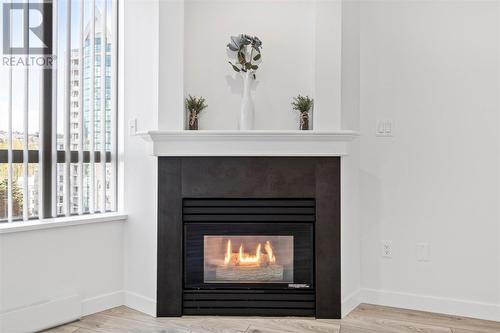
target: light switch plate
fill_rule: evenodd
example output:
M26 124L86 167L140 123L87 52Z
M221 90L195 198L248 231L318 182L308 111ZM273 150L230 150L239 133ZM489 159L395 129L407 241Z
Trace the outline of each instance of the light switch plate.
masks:
M393 128L394 128L392 120L386 120L388 119L384 120L378 120L376 126L376 136L383 137L392 137L393 135Z
M393 253L392 246L392 241L387 240L383 240L381 243L381 253L382 257L387 258L392 258Z

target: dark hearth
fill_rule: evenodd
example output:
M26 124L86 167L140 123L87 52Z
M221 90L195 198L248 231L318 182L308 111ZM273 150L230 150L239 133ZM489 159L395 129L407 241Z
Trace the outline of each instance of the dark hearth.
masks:
M158 225L158 251L157 316L179 316L183 314L250 315L286 315L315 316L319 318L340 318L340 157L327 158L211 157L174 158L160 157L159 162Z

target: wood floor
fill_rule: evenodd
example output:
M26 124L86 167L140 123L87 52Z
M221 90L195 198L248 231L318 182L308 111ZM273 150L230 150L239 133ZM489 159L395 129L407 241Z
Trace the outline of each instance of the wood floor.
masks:
M276 318L258 317L244 317L188 316L180 318L154 318L123 306L85 317L78 321L46 331L45 333L198 333L276 333L280 332L301 333L405 333L413 332L424 333L500 333L500 322L496 322L407 310L365 304L361 304L343 320L318 320L305 318L287 317Z

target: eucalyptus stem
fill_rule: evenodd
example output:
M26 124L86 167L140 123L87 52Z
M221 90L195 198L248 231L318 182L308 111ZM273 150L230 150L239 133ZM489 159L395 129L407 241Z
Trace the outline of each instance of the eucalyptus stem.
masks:
M253 62L261 59L260 53L261 54L260 48L262 47L262 43L259 38L255 36L254 37L244 34L242 34L238 36L233 36L230 38L230 42L227 46L230 51L236 53L237 62L228 61L231 66L232 66L233 70L241 74L241 72L250 72L255 77L255 73L259 66ZM254 61L254 54L257 53L256 58Z

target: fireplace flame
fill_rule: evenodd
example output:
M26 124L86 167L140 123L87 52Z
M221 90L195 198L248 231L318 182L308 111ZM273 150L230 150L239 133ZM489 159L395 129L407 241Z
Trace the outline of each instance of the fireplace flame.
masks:
M264 248L268 256L269 262L271 263L275 263L276 261L276 257L274 256L273 249L270 242L268 241L266 241Z
M261 244L259 243L256 249L255 255L250 255L243 251L243 245L241 244L239 249L239 253L238 260L240 264L255 264L260 263L261 251Z
M231 244L231 240L229 240L228 239L226 252L224 260L224 264L227 265L230 263L231 259L232 250L230 249L232 248Z
M276 257L274 254L273 248L270 241L266 241L264 245L264 253L262 253L262 245L259 243L256 248L255 253L256 254L252 254L245 252L243 244L241 244L237 253L232 253L232 245L231 240L228 240L224 257L224 265L253 266L259 266L263 264L276 264Z

